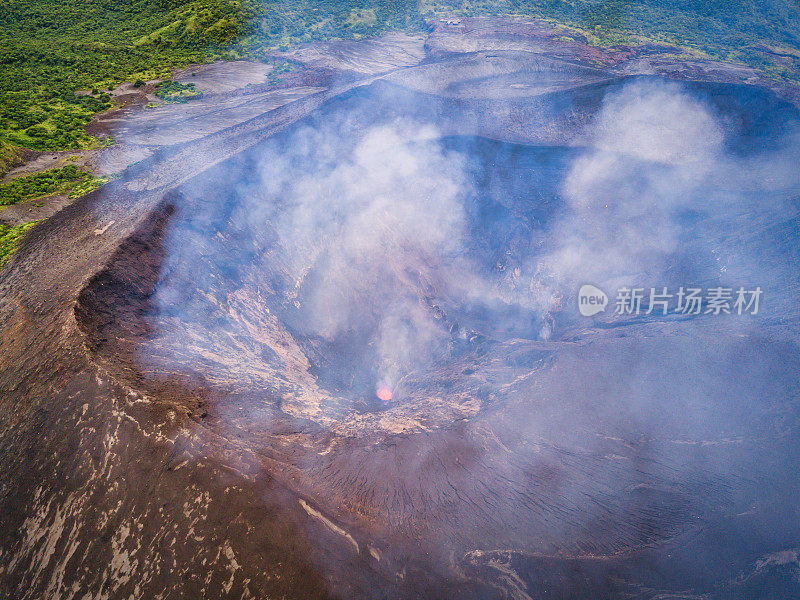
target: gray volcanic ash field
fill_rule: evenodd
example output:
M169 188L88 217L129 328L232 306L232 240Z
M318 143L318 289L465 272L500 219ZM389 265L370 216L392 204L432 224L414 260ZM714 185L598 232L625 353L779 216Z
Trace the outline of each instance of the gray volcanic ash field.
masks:
M488 38L477 52L453 47L455 37L441 36L421 45L406 38L324 47L299 58L309 70L290 89L236 94L225 88L183 112L130 113L111 125L123 141L104 158L109 164L141 159L118 178L34 228L0 279L2 416L0 442L0 591L12 598L655 598L788 599L800 596L800 520L797 507L800 409L798 194L800 190L800 112L765 87L727 83L707 73L704 81L683 81L660 74L630 75L631 64L603 72L552 47L533 49ZM577 312L577 289L587 282L611 293L621 287L762 288L759 314L616 315L612 309L588 319Z

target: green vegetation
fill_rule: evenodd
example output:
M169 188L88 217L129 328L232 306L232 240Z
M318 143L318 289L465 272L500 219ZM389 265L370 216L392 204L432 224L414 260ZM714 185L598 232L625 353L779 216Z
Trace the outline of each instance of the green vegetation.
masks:
M201 1L186 3L171 12L169 20L162 26L134 40L132 44L136 47L146 46L167 47L190 47L214 45L221 46L238 37L241 25L248 17L238 1L222 1L215 2Z
M273 64L273 68L270 72L268 78L268 82L273 85L277 84L280 80L280 75L282 75L293 71L298 68L297 64L290 61L275 61Z
M181 103L202 97L202 92L196 89L195 84L191 83L187 84L183 84L173 81L168 81L160 83L154 94L166 103Z
M8 260L16 248L21 238L29 229L35 225L35 222L14 226L10 226L0 223L0 266L3 266Z
M56 193L68 193L70 197L77 197L95 189L108 180L104 178L97 178L73 165L67 165L61 168L17 177L8 182L0 184L0 206L6 206Z
M22 149L1 139L0 140L0 177L5 176L12 167L16 166L21 161Z
M377 25L377 17L373 9L366 9L362 10L354 9L350 11L350 12L345 22L345 24L351 27L357 27L362 26L369 27L373 27Z
M268 51L285 50L298 44L315 40L344 39L358 39L377 35L389 29L412 31L424 31L427 26L418 8L418 0L262 0L258 2L242 3L248 18L242 25L240 38L234 46L235 52L258 57Z
M141 84L150 79L168 79L173 69L216 59L263 58L267 52L315 39L356 38L377 34L388 28L419 28L425 26L411 0L261 0L134 0L123 2L108 0L10 0L0 3L0 142L40 150L88 148L94 142L84 129L95 113L112 108L112 99L108 92L124 81L137 81ZM192 95L183 90L177 95L164 91L172 99L186 100Z
M94 114L113 107L110 91L124 81L135 81L140 88L149 79L169 79L172 69L216 59L268 58L269 53L288 49L300 43L324 39L361 39L391 29L419 32L427 27L426 20L475 15L517 15L550 19L573 28L564 30L567 37L585 36L592 44L613 44L637 37L681 46L701 55L743 62L779 78L797 79L800 62L800 8L795 0L746 0L736 3L719 0L419 0L128 0L7 0L0 5L0 167L7 162L10 147L21 147L42 150L84 148L96 143L84 130ZM199 92L170 83L158 89L165 101L184 101Z
M110 178L104 177L96 177L88 175L78 181L76 185L69 191L68 196L70 198L77 198L89 193L108 182Z
M702 56L744 63L774 77L800 82L800 5L794 0L745 0L741 3L724 0L528 0L420 0L420 11L427 17L442 17L488 15L516 15L548 19L579 30L592 44L607 45L630 42L633 37L682 47Z
M103 91L117 86L121 81L169 76L170 69L205 59L205 49L187 47L164 49L156 46L137 48L133 42L144 33L158 29L170 16L170 1L148 0L122 3L105 0L11 0L0 5L0 139L25 147L41 150L86 148L94 142L84 129L94 114L112 107L111 95ZM93 89L94 93L78 95L75 91Z

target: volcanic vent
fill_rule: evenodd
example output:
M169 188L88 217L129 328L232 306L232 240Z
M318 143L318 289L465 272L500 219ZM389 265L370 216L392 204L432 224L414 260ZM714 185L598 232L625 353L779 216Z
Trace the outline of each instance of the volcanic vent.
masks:
M772 409L764 398L786 395L779 381L794 380L795 351L766 343L727 321L658 318L581 320L565 299L577 282L657 284L720 281L747 272L726 237L733 224L747 226L725 203L730 194L744 194L734 176L751 134L729 134L746 101L731 93L720 109L674 86L650 82L603 84L511 106L501 103L509 120L487 125L481 106L373 84L333 100L313 115L170 192L145 229L128 239L105 270L84 288L75 311L95 361L133 386L182 408L216 436L255 451L268 473L291 483L308 515L329 515L347 550L374 557L392 576L416 564L427 578L455 572L465 581L506 564L536 575L550 562L610 560L670 539L750 493L742 474L753 466L754 449L725 446L752 425L765 426ZM531 144L497 141L519 114L531 115ZM686 359L706 352L721 356L720 367ZM651 139L630 131L656 118ZM732 356L747 367L744 375L731 376ZM675 131L659 126L658 118L684 126ZM760 376L767 371L782 375L768 383Z
M159 218L120 254L152 246L155 252L136 257L137 294L126 288L113 309L89 305L102 281L88 288L79 306L86 325L103 344L103 356L128 356L128 370L152 381L173 372L216 389L250 398L248 406L265 404L294 416L329 425L359 415L358 422L403 429L433 426L469 416L491 404L499 387L543 359L551 325L540 301L519 277L521 264L534 256L560 206L556 186L574 153L572 149L523 146L460 135L445 136L428 121L403 115L386 115L367 125L336 111L302 123L171 193ZM137 345L122 353L113 340L135 339ZM132 313L122 307L133 300L139 303ZM141 257L153 265L142 270Z

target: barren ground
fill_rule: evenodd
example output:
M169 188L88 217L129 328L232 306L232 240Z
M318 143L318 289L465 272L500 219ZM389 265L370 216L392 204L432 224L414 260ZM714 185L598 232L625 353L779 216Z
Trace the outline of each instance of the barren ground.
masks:
M543 23L470 19L442 24L426 39L394 34L378 40L310 45L282 56L298 66L271 83L268 65L240 62L194 67L177 75L206 92L202 101L144 109L150 90L123 90L131 104L100 118L94 127L112 134L117 144L90 156L96 172L117 175L110 183L67 206L62 199L6 209L10 223L50 216L31 231L0 277L0 593L10 598L750 598L761 589L788 598L797 591L798 539L794 460L797 452L799 351L786 331L797 331L797 308L786 308L766 329L731 329L720 322L660 319L568 325L555 339L539 340L525 332L497 332L429 286L426 308L453 333L473 318L468 342L444 364L399 381L395 404L384 406L326 379L326 367L348 352L296 334L291 309L261 294L280 289L286 273L266 235L246 237L230 217L247 197L234 184L277 143L288 155L297 130L322 128L335 116L358 130L372 116L435 120L440 135L485 157L485 178L515 179L513 158L543 148L568 158L586 143L586 128L606 95L637 75L684 80L692 91L736 116L756 105L778 123L795 119L796 90L776 89L748 69L682 57L667 48L593 48ZM510 205L505 243L532 236L557 202L541 184L538 208ZM655 404L659 429L645 427L655 416L627 403L629 382L609 375L633 369ZM168 310L157 304L159 287L169 276L188 281L191 292ZM748 213L735 222L749 253L766 234ZM674 400L699 391L704 399L701 419ZM16 173L56 163L63 157L43 154ZM190 235L199 231L213 242L209 249ZM228 251L239 271L217 259ZM796 275L784 279L797 292Z

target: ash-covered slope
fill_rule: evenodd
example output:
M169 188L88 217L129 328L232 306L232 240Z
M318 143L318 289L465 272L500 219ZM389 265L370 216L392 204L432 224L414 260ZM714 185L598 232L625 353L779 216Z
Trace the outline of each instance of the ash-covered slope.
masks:
M425 93L382 81L334 94L313 113L294 106L203 143L216 165L190 176L204 154L188 147L157 157L44 224L26 243L3 282L3 460L1 584L19 597L462 597L751 597L758 588L782 599L796 596L796 477L798 362L797 333L797 121L796 110L757 88L603 76L543 94L536 69L469 83L470 93L453 94L453 81L432 75L473 55L407 70L407 83L430 76ZM588 282L601 286L762 286L765 298L761 315L613 316L585 320L574 307L577 285ZM533 91L497 97L496 90L527 77ZM68 252L52 240L76 239Z

